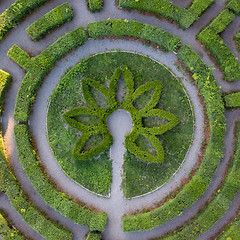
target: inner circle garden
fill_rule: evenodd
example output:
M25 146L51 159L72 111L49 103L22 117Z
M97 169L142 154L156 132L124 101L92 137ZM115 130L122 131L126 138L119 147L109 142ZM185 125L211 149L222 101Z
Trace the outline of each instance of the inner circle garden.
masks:
M63 75L57 87L50 98L47 117L48 135L49 144L58 163L66 174L75 181L89 190L105 197L109 196L112 178L112 164L109 153L112 142L106 123L106 118L117 109L121 108L130 112L133 124L132 132L126 138L125 143L126 151L124 156L122 189L126 198L142 195L154 190L169 181L184 160L192 140L193 130L193 115L191 103L181 83L166 67L147 57L132 53L122 52L118 51L97 54L83 59ZM128 138L134 143L129 147ZM130 78L133 82L125 80ZM132 92L128 90L132 88Z

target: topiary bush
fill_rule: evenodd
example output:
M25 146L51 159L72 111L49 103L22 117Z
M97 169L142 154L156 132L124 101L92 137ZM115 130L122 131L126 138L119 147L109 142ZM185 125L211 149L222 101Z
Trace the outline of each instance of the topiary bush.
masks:
M48 34L50 30L51 30L63 24L68 21L68 22L72 20L73 18L73 10L68 2L66 2L53 9L40 18L29 26L26 30L27 35L32 39L32 40L37 41Z

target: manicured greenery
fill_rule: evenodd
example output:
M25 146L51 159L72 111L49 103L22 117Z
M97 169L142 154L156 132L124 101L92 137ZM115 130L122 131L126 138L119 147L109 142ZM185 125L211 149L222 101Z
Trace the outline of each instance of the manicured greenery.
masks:
M86 240L101 240L101 233L99 232L90 232L87 237Z
M216 84L216 81L212 73L208 67L194 51L188 45L183 45L178 52L177 55L187 66L193 74L192 77L196 80L201 95L202 95L207 106L207 112L210 124L210 137L202 163L198 171L189 183L184 186L182 190L175 198L170 200L160 207L145 213L131 215L129 216L124 216L122 224L124 231L138 231L151 229L177 216L182 214L182 212L200 198L200 197L208 187L219 163L222 157L224 137L225 135L225 122L224 107L219 88Z
M36 92L41 84L45 76L51 68L55 65L56 61L62 57L68 52L72 49L83 44L88 38L83 27L80 27L76 29L67 33L52 44L39 55L31 59L31 66L23 79L19 89L15 108L14 115L15 120L22 122L27 121L29 117L31 107L34 101L36 94Z
M108 36L128 36L142 38L156 43L163 47L167 50L171 51L175 51L179 47L181 40L179 37L174 36L170 33L160 28L147 24L132 20L126 20L116 19L112 20L108 19L110 20L105 20L89 23L87 26L88 33L91 38L96 38Z
M226 106L227 107L240 107L240 92L236 93L232 93L225 96L224 95L224 99Z
M238 239L240 235L240 215L237 216L237 217L228 227L217 239L218 240L238 240Z
M25 17L31 12L38 7L44 4L48 0L16 0L16 2L14 3L0 15L0 40L2 40L8 31L12 29L16 24L20 23L23 18Z
M240 32L238 32L234 38L235 44L237 47L238 52L240 52Z
M102 9L103 5L103 0L88 0L88 2L89 10L94 13L94 12L99 11Z
M4 191L7 195L9 200L10 200L11 204L20 215L23 219L26 222L37 232L44 238L49 240L64 239L68 240L72 239L73 235L69 230L64 229L61 225L54 223L46 217L44 213L40 212L29 200L27 196L22 191L19 183L17 182L15 177L10 170L8 166L7 160L5 155L3 143L2 138L2 132L0 135L0 167L1 165L0 172L0 191Z
M240 170L240 122L238 122L237 136L237 140L235 146L235 153L231 165L225 178L222 187L218 190L216 195L208 204L203 211L200 212L198 216L193 219L189 224L181 229L175 232L171 235L166 237L167 240L175 240L182 239L187 240L198 239L202 234L210 229L223 215L228 209L239 190L240 180L239 178Z
M28 53L15 44L9 49L9 50L7 54L9 58L18 64L22 68L27 70L31 68L31 59Z
M122 108L130 113L132 118L134 127L131 133L126 136L125 145L126 149L142 160L149 162L164 162L164 151L161 143L155 135L160 135L173 128L179 121L174 115L163 110L153 109L159 100L162 88L162 84L158 81L150 82L143 85L134 91L134 82L132 72L125 66L121 66L121 68L118 67L113 74L109 83L109 89L102 85L97 81L86 78L82 79L82 88L84 97L90 108L75 108L63 114L64 119L71 127L75 128L83 133L78 140L74 149L73 155L76 160L85 160L90 159L95 156L108 149L112 144L113 140L106 124L107 117L109 116L117 109L118 103L115 98L116 92L116 85L120 78L121 74L123 74L124 80L127 87L127 95L122 104ZM136 109L133 105L133 101L151 89L155 91L151 99L142 110L136 111ZM157 117L165 119L169 122L158 127L148 128L142 126L142 117ZM155 149L155 153L154 155L149 152L144 150L136 145L136 140L141 133L151 143ZM85 114L98 116L100 120L95 125L87 126L76 120L76 117ZM104 96L108 104L107 108L99 108L89 88L94 88ZM100 133L103 138L99 142L88 151L84 151L84 147L89 138Z
M68 21L71 21L73 18L73 10L68 2L66 2L53 9L47 13L42 17L30 25L26 30L27 35L32 39L32 40L37 41L48 34L50 30L51 30L63 24Z
M4 240L23 240L25 239L18 230L9 223L4 215L4 214L0 209L0 237Z
M87 227L91 230L95 230L104 231L107 220L107 216L105 212L97 213L91 210L86 207L83 207L74 202L64 194L59 192L53 185L42 171L39 166L36 153L33 149L31 140L29 134L29 126L24 124L17 124L14 129L15 137L19 160L24 170L30 181L36 190L39 194L46 202L50 206L59 212L64 216L70 219L76 223L83 225Z
M226 81L235 81L240 79L240 66L238 60L228 47L223 40L218 34L225 30L225 28L235 19L235 15L231 10L225 9L204 29L199 33L198 38L213 55L216 59L216 60L220 65L220 69L224 72Z
M236 14L239 14L240 12L240 4L239 0L232 0L228 2L227 7L228 9L232 11Z
M72 156L76 143L79 138L79 131L87 131L88 128L93 129L102 124L100 118L106 118L117 106L130 112L135 126L144 131L147 136L153 134L156 130L158 134L162 134L160 138L165 152L165 159L163 163L149 163L141 160L131 153L131 159L125 160L124 167L125 174L123 186L126 196L130 197L145 193L154 189L166 182L178 168L185 156L189 147L191 141L193 128L193 118L190 104L184 91L181 85L167 69L161 65L146 57L135 54L119 52L113 52L111 53L101 54L84 59L72 69L66 73L51 97L47 119L48 125L48 136L50 145L55 156L58 162L66 173L72 178L85 187L95 192L103 194L108 194L111 182L111 167L106 169L107 159L102 162L104 154L99 157L101 159L94 158L87 161L74 161ZM163 132L171 128L171 122L167 123L167 119L171 120L173 116L172 123L176 117L180 121L173 129L163 133ZM88 92L93 94L88 97L84 91L86 78L89 79ZM125 90L119 93L118 86L120 82L125 86ZM135 147L141 147L145 152L150 150L139 144L137 140ZM129 66L126 70L118 68L125 65ZM166 110L176 116L175 117L168 113L160 110ZM160 90L155 87L162 84L162 89ZM125 91L128 97L120 95ZM67 114L72 118L64 119ZM161 79L161 84L155 81ZM163 131L164 123L167 128ZM86 116L90 111L92 115ZM138 119L143 119L143 124ZM156 105L156 109L150 110ZM125 81L130 78L134 80ZM159 100L160 91L162 93ZM96 112L101 110L101 114ZM151 155L150 157L157 158Z
M183 29L185 29L191 26L200 16L214 1L215 0L193 0L193 1L189 8L185 9L178 6L167 0L119 0L119 6L124 8L131 9L135 9L148 12L157 14L177 22Z
M0 116L1 116L3 112L3 107L2 109L3 104L6 91L9 85L12 81L12 78L10 74L0 69Z

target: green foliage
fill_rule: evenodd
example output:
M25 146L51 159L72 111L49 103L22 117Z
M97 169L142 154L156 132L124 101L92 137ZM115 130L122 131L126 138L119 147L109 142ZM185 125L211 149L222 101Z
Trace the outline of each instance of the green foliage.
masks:
M16 180L15 176L12 173L8 167L8 165L4 150L2 138L2 132L0 135L0 167L1 165L0 172L0 191L4 191L7 195L9 200L10 200L11 204L23 219L27 223L37 232L45 238L50 240L63 239L69 240L72 239L73 235L69 230L64 229L61 225L54 223L46 217L44 213L40 212L29 200L27 196L22 192L20 185ZM15 235L13 239L18 238ZM0 233L2 233L0 227ZM41 182L38 183L41 184Z
M234 38L235 44L237 48L238 52L240 52L240 31L239 31Z
M12 78L10 74L0 69L0 116L2 115L3 111L2 107L4 100L5 94L9 85L12 81Z
M210 229L223 215L228 209L239 190L240 181L239 177L240 171L239 165L240 167L240 122L238 122L237 136L237 140L235 146L235 153L231 165L225 178L222 186L217 192L217 193L203 211L200 212L198 216L193 219L188 225L170 235L165 239L172 240L185 239L187 240L198 239L202 234ZM232 238L237 239L238 238Z
M217 239L218 240L238 240L240 235L240 215L237 216L237 217L228 227Z
M47 13L42 17L30 25L26 30L27 35L32 39L32 40L37 41L49 33L49 31L63 24L68 21L71 21L73 18L73 10L68 2L66 2L53 9Z
M9 58L13 60L15 62L21 67L24 69L30 69L31 67L31 59L27 52L26 52L18 46L15 43L9 50L7 54Z
M131 9L137 9L137 10L149 12L157 14L170 19L177 22L183 29L185 29L191 26L199 17L214 1L215 0L193 0L192 4L191 5L188 9L182 8L178 6L173 4L171 1L163 0L142 0L138 1L134 0L119 0L119 6L124 8Z
M220 13L209 25L206 29L210 29L216 33L218 34L224 31L227 26L234 20L235 16L236 15L227 9L226 9L221 12Z
M181 215L184 210L192 205L204 192L208 187L219 163L222 157L224 137L225 135L225 119L223 102L221 97L219 88L213 75L207 66L196 53L188 45L183 45L178 52L177 55L187 66L193 74L193 78L197 81L201 96L202 95L207 106L207 112L210 123L210 138L202 164L197 172L189 183L183 187L182 191L173 199L170 200L160 207L146 213L130 215L131 216L124 216L122 224L124 231L138 231L151 229L179 215Z
M99 11L102 9L103 5L103 0L88 0L88 2L89 10L94 13L94 12Z
M130 153L132 157L130 162L125 159L124 164L127 163L124 167L125 175L123 182L123 188L127 188L125 197L130 197L143 194L156 188L170 179L173 174L178 168L185 156L192 138L193 128L193 118L190 104L184 91L179 81L162 65L146 57L136 54L121 52L112 52L91 56L82 60L65 74L51 97L47 119L49 143L58 162L69 177L90 190L103 195L108 195L111 182L111 163L107 154L108 150L101 154L86 161L74 161L72 154L80 136L78 131L84 132L89 126L93 127L100 123L100 117L94 114L94 108L99 109L109 107L109 102L104 95L99 91L94 88L98 84L92 84L93 88L89 86L93 98L88 99L91 103L91 109L84 97L82 79L92 79L108 89L111 94L107 97L120 100L118 105L121 109L126 97L121 97L124 90L126 95L133 94L135 90L140 89L147 83L159 80L163 86L160 99L155 107L159 109L165 109L177 116L180 122L172 129L166 132L160 136L165 151L165 159L163 163L150 163L142 161ZM135 99L129 98L130 106L133 105L133 110L138 111L145 108L151 100L157 89L152 89L144 92ZM143 125L148 131L153 128L161 125L166 124L167 120L155 116L153 117L141 117L144 122ZM70 127L68 121L62 117L69 112L74 117L68 118L71 124L76 123L76 127ZM130 71L125 71L124 76L119 66L127 65ZM88 140L83 150L90 149L91 145ZM125 86L126 80L130 78L133 80L127 82L127 85L122 92L121 84ZM71 118L72 118L78 121L72 121ZM143 150L150 150L143 147ZM90 111L93 115L88 115ZM78 127L82 126L82 131ZM95 134L94 138L99 137ZM152 87L156 86L155 82ZM98 97L102 94L102 98ZM147 84L149 90L149 84Z
M239 14L240 12L240 4L239 0L232 0L227 4L227 8L232 11L236 14Z
M119 67L115 70L113 75L109 84L110 88L108 89L97 81L86 78L82 79L82 84L83 94L86 101L91 108L92 109L81 108L73 109L63 114L63 117L70 126L75 128L80 131L84 132L77 141L73 154L76 160L88 160L109 148L112 144L113 140L106 124L107 117L115 111L119 104L115 98L116 92L114 90L122 72L127 88L127 94L126 98L122 104L122 108L130 113L132 118L134 127L131 133L126 136L125 146L127 150L134 154L140 159L149 162L164 162L164 151L161 142L155 135L160 135L171 129L179 123L178 119L172 114L161 109L153 109L157 104L159 100L162 88L160 81L149 82L139 87L134 92L134 82L132 72L125 66L121 66L121 71ZM150 128L145 128L142 124L142 117L148 117L151 116L156 116L160 118L165 118L169 122L158 127ZM133 105L133 101L150 89L154 91L151 99L139 112ZM77 121L75 118L83 113L98 116L101 120L94 126L87 126ZM143 135L152 144L156 151L156 155L149 152L142 149L135 143L139 135ZM91 87L103 94L108 104L108 108L99 108L91 92ZM98 144L87 151L83 149L88 139L92 136L99 134L99 133L104 137Z
M228 81L235 81L240 79L240 66L238 62L238 60L232 52L224 42L223 40L218 34L225 30L226 27L234 20L235 16L235 14L227 9L225 9L213 20L211 24L200 32L197 37L210 51L216 59L216 61L220 64L220 68L222 72L223 71L225 75L225 79Z
M86 240L101 240L101 233L99 232L90 232L87 237Z
M7 220L2 212L0 210L0 238L1 236L3 240L23 240L25 239L18 230L14 229L11 225Z
M31 66L23 79L19 89L15 108L14 115L15 120L23 122L28 120L30 112L30 109L34 101L36 94L36 92L43 80L45 76L48 72L62 56L75 47L82 45L88 38L83 27L80 27L76 29L67 33L56 41L51 45L47 49L43 50L41 54L33 58L32 57Z
M112 20L105 20L89 23L87 26L88 33L91 38L97 38L107 36L129 36L141 38L154 42L165 48L167 50L171 51L175 51L179 47L181 40L179 37L174 36L170 33L160 28L147 24L132 20L131 21L118 19Z
M0 15L0 39L1 41L9 30L10 30L32 11L46 2L48 1L46 0L16 0L16 2L14 3Z
M226 107L240 107L240 92L236 93L232 93L225 96L224 95L224 99Z
M51 183L47 177L41 170L38 163L36 153L33 149L29 134L29 125L17 124L14 129L15 137L17 148L19 160L29 179L32 184L41 197L46 201L46 203L59 212L65 217L70 219L76 223L83 225L87 227L91 230L95 230L104 231L107 220L107 216L105 212L97 213L85 207L79 205L63 194L59 192Z

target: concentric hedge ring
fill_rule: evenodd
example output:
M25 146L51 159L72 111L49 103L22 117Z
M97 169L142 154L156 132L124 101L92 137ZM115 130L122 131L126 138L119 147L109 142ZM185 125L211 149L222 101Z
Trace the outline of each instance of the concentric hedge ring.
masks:
M193 77L197 80L201 93L205 98L208 109L208 113L210 121L211 135L210 141L208 145L203 163L200 169L191 182L187 184L181 193L170 203L166 203L160 208L153 211L148 214L141 214L136 216L124 217L123 227L125 231L149 229L182 213L183 210L195 202L202 194L208 186L218 164L222 156L222 151L225 128L225 118L223 112L223 105L220 96L219 88L215 85L215 80L211 72L196 54L188 46L183 45L178 52L178 56L189 66L191 71L194 73ZM17 103L15 111L15 118L21 121L25 121L28 119L30 107L34 99L35 93L44 75L57 59L61 57L65 51L69 51L72 47L83 43L88 38L81 27L67 34L45 50L37 57L31 60L31 67L25 77L19 91ZM106 20L108 21L97 22L97 34L94 29L96 29L94 23L90 24L88 28L90 35L94 36L115 35L122 36L126 35L139 36L150 36L148 31L148 35L142 35L144 28L149 29L148 25L139 24L135 21ZM177 39L165 32L152 27L151 31L158 31L159 35L167 37L167 42L158 35L159 39L155 42L162 44L164 47L176 50L178 46L176 43ZM175 203L181 199L181 205L177 204L174 211L169 214L168 208L172 210ZM29 102L25 103L22 93L27 91L28 101ZM9 56L14 57L14 47L9 51ZM154 222L150 221L153 218L152 213L157 214ZM147 227L145 224L146 219L150 216ZM159 215L159 211L164 211L165 214ZM174 43L171 47L166 42ZM144 220L141 226L141 215ZM194 189L196 185L202 188ZM159 219L159 216L164 216L164 219ZM214 102L207 100L214 98ZM120 28L114 26L121 24ZM203 85L207 80L207 86ZM155 38L149 37L150 41ZM211 165L208 164L211 158ZM40 74L36 75L36 70ZM196 62L201 63L196 65Z
M145 229L151 229L179 215L182 217L175 219L179 226L185 224L181 219L187 219L183 211L197 201L196 205L203 204L209 199L210 204L181 230L176 231L166 239L197 239L200 235L204 238L207 232L228 209L239 188L238 174L239 151L238 147L228 173L224 167L230 154L227 150L224 160L219 164L222 156L225 124L224 108L220 93L210 69L203 63L198 55L188 46L180 44L180 39L159 28L138 22L125 20L109 20L89 23L86 29L79 28L67 34L43 51L39 56L32 58L20 48L15 45L9 52L9 56L27 71L20 88L16 105L15 117L19 122L15 127L15 138L20 161L28 177L34 187L48 204L63 215L77 223L81 224L94 231L90 233L87 239L101 238L100 233L95 231L103 231L106 225L107 217L105 213L97 213L93 210L75 203L65 195L57 191L40 169L38 163L38 157L35 153L30 135L29 126L34 129L37 124L29 121L31 106L35 100L35 95L44 77L56 62L60 58L72 48L83 44L90 37L94 38L111 37L124 37L147 41L159 48L159 45L168 50L173 51L192 74L198 85L201 94L204 98L209 119L210 137L202 164L190 182L184 186L178 194L158 208L148 210L142 213L123 217L123 230L128 231L139 231ZM6 158L2 146L0 152L0 158L2 165L0 173L0 185L1 191L5 191L15 208L25 220L45 238L50 239L70 239L72 234L49 220L35 208L31 204L24 196L10 169L6 167ZM220 65L220 69L224 72L228 80L238 80L239 74L239 65L236 56L224 42L224 36L218 36L236 16L240 10L239 0L231 0L214 21L197 36L212 53ZM189 27L215 0L193 0L191 6L185 9L177 6L167 0L155 0L151 2L130 0L120 0L120 6L130 7L156 12L166 18L170 18L185 28ZM0 18L0 40L6 32L21 20L22 15L26 14L47 0L17 0ZM222 171L227 174L222 187L218 189L210 187L206 193L208 199L201 197L211 182L221 185L213 176L218 165ZM89 6L92 11L102 7L103 0L89 1ZM141 236L156 236L162 227ZM143 200L140 208L144 207L143 201L150 195L140 199L132 200L132 205ZM238 94L226 96L226 100L237 100ZM142 233L126 233L132 240ZM0 214L0 226L7 227L2 220L5 216ZM232 84L221 85L226 88L234 90ZM54 25L66 20L62 19L58 16ZM75 12L66 12L70 20ZM10 67L3 66L1 67L11 73ZM238 106L237 101L227 105L229 106ZM215 1L215 7L221 7L221 3ZM52 29L51 24L46 24L46 29ZM173 231L176 225L172 224L169 229ZM129 207L126 212L137 208ZM239 129L236 128L239 143ZM112 217L111 212L106 208L107 213ZM109 226L103 234L105 238ZM175 31L175 26L168 31ZM4 118L10 116L5 112ZM157 21L150 23L158 25ZM194 48L200 50L196 44ZM193 29L198 30L194 24ZM74 191L67 191L64 187L68 194ZM16 234L16 239L21 237ZM114 16L114 12L108 16ZM179 35L183 34L179 29ZM82 196L78 198L84 201ZM95 198L89 198L90 202ZM6 125L3 118L4 128ZM110 200L104 199L111 204ZM167 23L166 28L171 25ZM227 112L227 116L232 115ZM225 143L229 147L230 143ZM105 211L100 204L100 208ZM113 222L111 218L109 224Z

